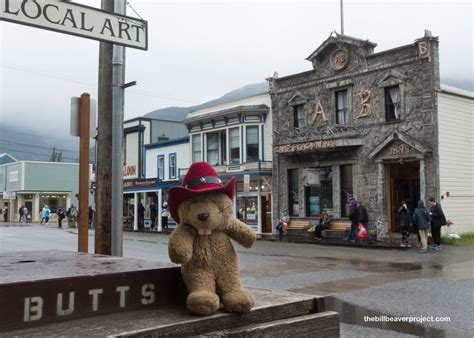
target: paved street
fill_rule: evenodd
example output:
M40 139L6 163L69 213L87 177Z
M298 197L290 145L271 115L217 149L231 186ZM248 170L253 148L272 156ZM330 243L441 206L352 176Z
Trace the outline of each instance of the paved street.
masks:
M247 285L278 290L286 290L303 293L330 296L326 304L329 309L335 309L342 315L341 336L399 336L422 335L437 336L454 335L467 336L474 331L474 322L472 312L474 282L473 259L473 247L452 247L444 246L442 252L420 255L414 249L405 251L365 249L346 247L331 247L316 245L258 241L252 249L238 248L243 281ZM48 226L33 225L4 227L0 225L0 252L55 249L75 251L77 246L77 235L75 231ZM124 233L124 256L153 261L169 261L167 253L168 235L140 233ZM425 322L421 324L410 324L364 323L365 315L424 316L450 316L450 322ZM93 232L89 233L89 249L93 251Z

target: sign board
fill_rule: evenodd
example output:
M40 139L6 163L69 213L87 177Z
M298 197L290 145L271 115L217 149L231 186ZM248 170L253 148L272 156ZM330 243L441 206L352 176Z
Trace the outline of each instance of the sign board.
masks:
M3 192L3 199L6 200L15 200L16 198L16 192L12 192L7 191Z
M247 193L249 192L250 179L250 175L248 174L244 174L244 192Z
M147 50L148 46L147 40L148 30L146 21L135 18L107 12L97 8L77 4L69 1L47 0L2 0L0 3L0 20L7 21L82 37L102 41L133 48Z
M13 171L9 172L9 177L8 181L9 183L18 182L19 178L19 174L18 170Z
M80 137L80 97L72 97L71 100L70 123L70 135ZM90 138L94 138L96 135L96 101L92 99L90 101Z

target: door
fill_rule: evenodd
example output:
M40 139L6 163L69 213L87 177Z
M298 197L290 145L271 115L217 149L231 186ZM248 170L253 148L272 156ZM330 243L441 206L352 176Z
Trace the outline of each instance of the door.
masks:
M408 161L410 162L392 163L387 164L388 168L387 180L389 180L388 188L387 209L391 232L400 232L398 209L404 200L412 214L420 197L420 186L419 165L419 161Z
M261 214L262 228L262 233L271 233L272 231L272 227L271 206L271 195L269 194L267 195L262 195L261 198L261 206L262 210Z

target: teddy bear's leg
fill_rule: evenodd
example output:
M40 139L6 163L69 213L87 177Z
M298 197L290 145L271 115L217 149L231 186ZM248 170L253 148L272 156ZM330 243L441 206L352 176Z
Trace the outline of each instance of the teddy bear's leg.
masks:
M240 277L238 271L233 272L229 272L224 275L219 277L217 281L218 286L222 293L222 300L225 310L229 312L248 312L255 305L255 300L252 294L248 290L241 286L240 281Z
M188 273L183 273L183 278L188 289L189 293L187 300L187 308L193 313L201 315L208 315L214 313L219 307L219 298L215 292L215 280L212 272L203 270L198 270L196 271L188 271Z

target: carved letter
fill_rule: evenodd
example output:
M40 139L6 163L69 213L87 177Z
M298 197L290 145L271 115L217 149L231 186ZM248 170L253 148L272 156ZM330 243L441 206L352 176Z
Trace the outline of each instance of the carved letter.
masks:
M313 125L315 124L319 116L320 116L322 121L327 121L327 119L325 111L322 105L320 100L317 100L315 110L311 113L309 121L310 124Z
M419 56L422 57L426 56L426 55L428 51L428 45L426 41L421 41L418 43L419 51Z

